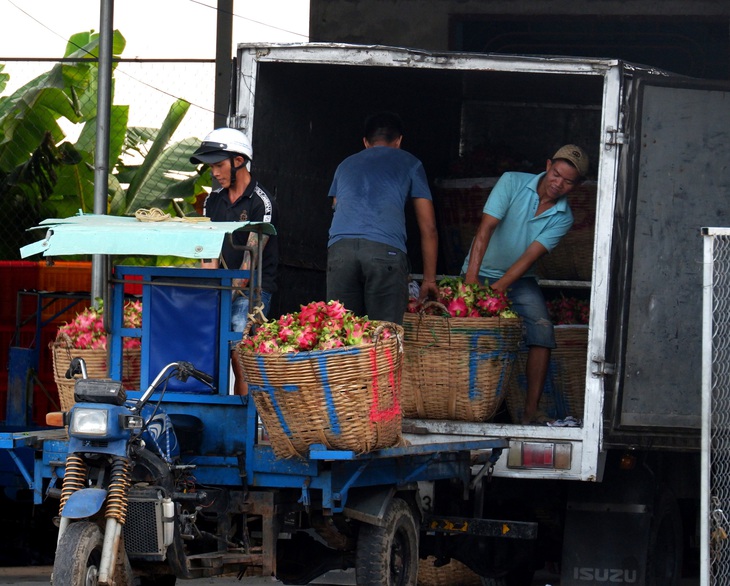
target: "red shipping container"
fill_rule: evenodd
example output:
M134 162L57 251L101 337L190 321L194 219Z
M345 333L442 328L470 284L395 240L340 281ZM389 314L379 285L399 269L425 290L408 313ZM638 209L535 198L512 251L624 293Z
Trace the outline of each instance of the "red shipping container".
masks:
M59 292L91 292L91 262L58 261L51 265L41 260L39 267L38 289L42 291ZM91 305L90 293L89 299L81 301L57 317L53 320L60 324L73 320L76 315ZM43 320L50 319L63 306L64 300L56 302L43 310L42 315Z

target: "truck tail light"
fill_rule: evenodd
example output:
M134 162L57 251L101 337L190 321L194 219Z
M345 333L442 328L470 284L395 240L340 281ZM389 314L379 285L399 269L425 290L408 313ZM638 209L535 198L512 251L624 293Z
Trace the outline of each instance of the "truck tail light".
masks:
M553 469L567 470L571 468L572 447L570 443L560 442L526 441L511 440L509 446L509 452L507 462L508 468Z

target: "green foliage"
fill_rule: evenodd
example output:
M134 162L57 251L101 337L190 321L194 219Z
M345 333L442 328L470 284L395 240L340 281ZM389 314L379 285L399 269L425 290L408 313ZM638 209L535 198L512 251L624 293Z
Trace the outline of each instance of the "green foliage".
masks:
M9 75L3 72L4 66L4 64L0 64L0 93L4 91L5 88L10 77Z
M60 62L8 96L0 97L0 204L10 217L22 218L14 228L13 241L0 240L0 258L17 258L17 250L31 239L24 231L48 217L65 218L80 212L94 212L94 169L96 142L99 34L90 31L73 35L67 45L64 57L79 60ZM182 198L186 213L192 212L195 196L209 180L198 174L188 159L199 143L194 137L170 144L171 138L191 106L184 100L175 101L159 128L129 127L129 106L114 104L114 88L113 84L109 129L108 193L106 214L131 215L139 208L159 207L173 213L172 198ZM62 118L82 127L75 143L70 142L59 123ZM119 31L114 31L112 49L113 57L120 57L127 43ZM0 93L5 88L10 77L0 63ZM132 158L142 159L140 164L127 163Z

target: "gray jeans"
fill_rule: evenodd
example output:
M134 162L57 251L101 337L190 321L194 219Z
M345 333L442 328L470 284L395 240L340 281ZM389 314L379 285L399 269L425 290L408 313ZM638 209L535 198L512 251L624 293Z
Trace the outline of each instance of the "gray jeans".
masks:
M329 247L327 267L327 300L340 300L347 309L360 316L367 315L370 319L402 323L408 300L408 285L409 265L407 255L392 246L364 239L342 239Z

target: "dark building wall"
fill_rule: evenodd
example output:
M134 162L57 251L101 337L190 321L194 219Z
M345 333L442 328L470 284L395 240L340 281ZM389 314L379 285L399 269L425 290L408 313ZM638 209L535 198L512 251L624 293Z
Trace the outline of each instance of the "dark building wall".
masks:
M691 76L718 79L730 79L730 0L664 0L660 1L586 0L580 3L557 0L310 0L310 39L314 41L393 45L437 51L447 50L520 54L543 54L617 58L653 66Z

